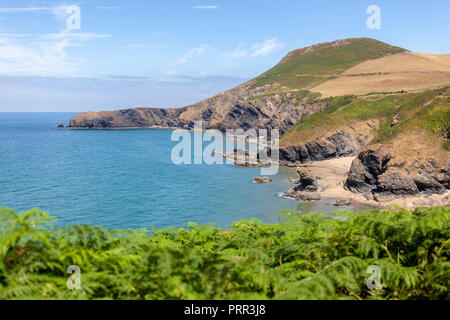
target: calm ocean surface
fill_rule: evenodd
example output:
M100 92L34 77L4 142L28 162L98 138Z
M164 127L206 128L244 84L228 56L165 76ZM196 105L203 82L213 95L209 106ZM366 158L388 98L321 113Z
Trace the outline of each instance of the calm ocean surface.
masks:
M274 182L267 184L252 184L253 178L261 174L258 168L241 168L228 165L174 165L171 161L171 149L176 143L171 141L171 130L84 131L55 130L59 123L67 124L74 113L0 113L0 206L21 211L35 207L49 212L58 218L58 225L90 224L114 228L141 228L154 226L159 227L186 227L189 221L201 224L211 223L227 229L232 222L243 219L257 218L270 223L279 222L279 210L332 210L331 200L313 204L304 204L277 196L291 187L283 181L293 175L292 169L281 169L279 174L273 177Z

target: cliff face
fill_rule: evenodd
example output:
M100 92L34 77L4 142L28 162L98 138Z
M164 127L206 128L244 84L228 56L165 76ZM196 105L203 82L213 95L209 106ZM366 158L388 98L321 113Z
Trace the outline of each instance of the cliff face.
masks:
M192 128L194 121L203 120L206 127L222 130L228 129L271 128L277 128L283 133L306 115L321 111L329 105L322 101L317 101L307 94L311 88L332 78L350 68L369 59L374 59L404 52L404 49L394 47L372 39L361 38L340 40L334 42L320 44L290 52L282 61L273 68L255 79L198 103L177 109L160 109L142 108L104 112L90 112L79 115L70 120L69 129L98 129L164 127L175 127Z
M132 109L114 111L96 112L83 113L74 117L70 120L69 128L90 129L126 128L140 128L156 126L169 127L176 127L183 124L179 122L179 116L183 109L162 109L140 108Z
M450 162L447 155L447 159L436 159L436 157L421 157L418 151L415 159L405 159L400 155L396 151L393 146L385 146L377 144L363 150L352 164L345 186L348 190L357 193L363 193L379 201L385 201L400 196L416 195L421 193L428 194L444 194L450 187Z
M412 101L400 107L393 119L389 119L390 127L379 131L378 141L367 146L361 150L351 166L345 186L349 190L356 193L364 193L380 201L387 200L400 196L423 194L445 194L450 187L450 153L449 149L450 127L450 87L420 94Z
M307 143L296 146L289 146L280 149L280 160L284 162L298 162L302 163L312 161L320 161L340 157L356 155L358 151L369 144L373 139L379 124L379 121L375 120L371 120L366 122L351 125L317 138Z
M195 121L202 120L205 128L214 128L224 131L228 129L249 129L276 128L283 132L296 123L305 115L323 110L328 105L323 102L298 101L295 94L288 92L264 96L273 86L269 85L253 88L254 80L193 105L182 108L172 109L141 108L113 111L83 113L71 119L69 129L102 129L168 127L193 128Z

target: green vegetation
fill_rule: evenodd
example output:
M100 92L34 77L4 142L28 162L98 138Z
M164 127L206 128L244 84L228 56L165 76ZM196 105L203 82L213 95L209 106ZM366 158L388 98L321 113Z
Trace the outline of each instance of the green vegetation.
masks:
M446 87L438 89L431 90L415 95L413 99L399 106L396 112L399 124L395 126L391 126L392 121L392 117L388 117L384 124L380 128L375 142L379 142L386 141L391 139L400 133L410 130L416 130L420 128L426 129L430 133L439 137L444 136L448 136L450 132L450 104L447 98L450 93L450 87ZM449 143L445 142L443 148Z
M408 94L406 95L397 95L381 97L374 97L362 99L358 99L353 96L349 96L337 97L320 100L329 104L327 108L321 112L314 113L306 116L289 130L281 139L282 146L295 145L308 142L336 129L370 119L387 118L392 119L398 106L411 99L414 95Z
M410 211L398 208L390 210L359 212L336 212L332 218L317 214L302 215L294 212L284 212L279 225L265 224L256 220L236 222L228 232L212 226L190 225L188 229L136 230L107 230L98 227L76 226L65 228L53 228L49 226L52 219L49 215L36 209L17 214L7 209L0 209L0 299L243 299L449 299L450 277L449 249L450 245L450 206L445 207L421 208ZM67 268L74 264L81 268L81 290L67 290ZM374 265L380 267L382 288L372 291L367 288L368 267Z
M365 96L376 95L385 95L400 94L404 94L408 93L407 91L403 90L399 91L391 92L372 92L365 94Z
M382 96L368 96L361 98L350 96L338 97L318 100L329 104L325 110L306 116L289 130L282 138L281 142L282 146L295 145L308 142L342 127L347 126L371 119L380 119L381 123L373 142L383 142L391 139L402 132L422 128L439 139L450 135L450 86L438 89L431 90L420 93L397 94ZM449 150L450 141L443 142L443 148ZM393 126L394 118L398 123Z
M290 94L288 93L293 94L295 99L295 103L299 104L303 103L305 99L309 102L317 101L320 97L321 96L319 93L311 92L307 90L297 90L295 91L286 91L283 93ZM255 101L268 97L275 95L280 93L280 91L277 91L278 87L275 87L267 92L267 93L260 95L254 96L248 99L248 101Z
M307 89L331 79L336 75L362 62L367 60L380 58L388 55L405 52L403 48L394 47L374 39L362 38L343 40L349 42L338 45L335 43L325 43L317 45L306 51L305 49L295 50L280 63L259 77L254 87L258 87L266 84L279 83L292 89Z

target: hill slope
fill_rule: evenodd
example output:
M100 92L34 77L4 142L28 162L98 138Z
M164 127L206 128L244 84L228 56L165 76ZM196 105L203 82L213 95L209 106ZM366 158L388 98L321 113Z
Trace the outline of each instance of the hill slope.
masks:
M136 109L106 112L81 114L73 118L70 123L70 128L89 129L163 126L164 127L193 127L193 121L203 120L208 127L224 130L228 128L277 128L284 132L304 116L324 109L328 105L323 101L313 101L318 95L311 94L304 90L329 80L348 69L368 60L379 58L406 51L403 49L394 47L372 39L361 38L340 40L329 43L320 44L291 52L275 67L257 78L232 89L193 105L177 109Z
M196 104L176 109L158 109L144 108L81 114L70 120L70 129L92 129L173 127L192 128L195 121L202 120L207 128L216 128L223 131L235 128L277 128L284 134L281 140L280 159L292 163L322 160L345 156L357 156L350 170L346 188L354 192L363 193L380 200L384 198L422 193L443 193L450 188L450 92L450 55L433 55L414 53L372 39L356 38L320 44L290 52L279 64L255 79Z

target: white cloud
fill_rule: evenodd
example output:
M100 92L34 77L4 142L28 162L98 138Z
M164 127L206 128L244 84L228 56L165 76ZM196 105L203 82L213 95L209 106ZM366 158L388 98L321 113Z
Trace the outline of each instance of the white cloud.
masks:
M0 74L4 75L25 76L77 76L81 74L86 74L82 67L82 61L69 56L68 52L70 47L79 45L81 41L96 39L110 38L111 34L83 33L70 32L68 29L57 33L37 34L39 33L0 33ZM0 12L9 12L48 13L54 16L58 19L66 19L70 6L56 6L54 7L35 7L13 8L0 8Z
M51 76L72 75L77 73L78 69L78 62L67 57L67 49L70 44L69 39L53 42L49 42L37 44L33 46L29 45L23 45L9 39L4 38L0 38L0 74L7 75L28 75Z
M252 57L265 56L282 48L286 45L282 42L278 41L277 38L273 38L264 41L260 43L255 44L248 48L244 48L240 47L231 52L225 55L234 58Z
M43 13L47 12L52 14L56 16L57 18L64 19L67 17L67 8L70 6L56 6L54 7L32 7L10 8L0 8L0 12L7 13Z
M169 70L171 71L167 71L166 74L166 75L171 76L178 74L178 71L176 70Z
M0 13L25 13L40 14L44 13L52 15L58 20L65 21L69 16L72 12L73 7L78 7L73 5L59 5L61 6L47 7L32 7L10 8L0 8Z
M198 6L192 6L191 8L195 9L206 10L218 9L219 8L218 6L210 5L200 5Z
M187 51L178 61L180 64L184 64L185 63L192 58L196 56L200 56L201 55L211 48L209 45L203 44L198 47L194 48L193 48Z

